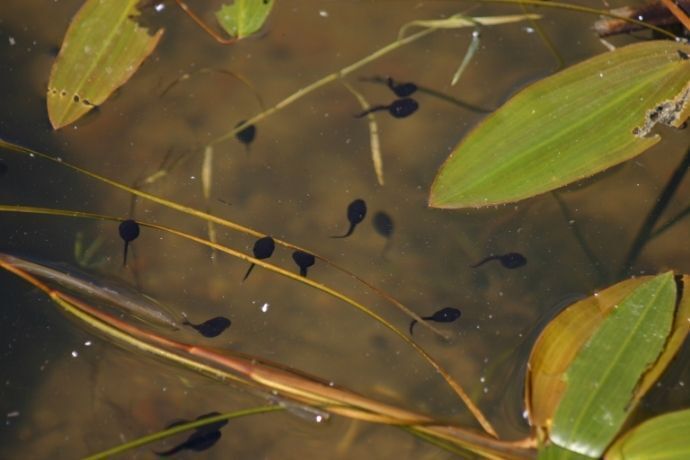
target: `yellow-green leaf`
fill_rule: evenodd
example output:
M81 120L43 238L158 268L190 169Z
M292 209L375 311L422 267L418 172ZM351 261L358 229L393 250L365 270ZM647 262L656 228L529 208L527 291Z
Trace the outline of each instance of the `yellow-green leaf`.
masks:
M690 111L690 46L670 41L653 41L628 46L596 56L527 87L486 119L464 138L439 170L432 186L429 200L432 207L447 208L478 207L516 201L540 194L592 175L638 155L659 141L659 135L651 132L655 124L660 123L678 127L687 119Z
M651 419L631 430L615 442L611 448L606 452L605 460L681 460L690 458L690 442L688 438L690 431L690 410L687 409L662 415Z
M48 115L53 128L57 129L75 121L94 107L103 103L113 91L125 83L153 50L162 36L162 28L152 35L136 22L138 0L87 0L74 17L67 31L58 56L52 68L47 93Z
M230 36L239 39L246 37L255 33L262 27L268 16L273 6L274 0L234 0L233 4L226 4L222 6L220 10L215 13L219 23Z
M553 319L541 333L532 350L528 362L525 385L525 405L530 423L543 431L547 429L565 389L564 375L581 348L598 328L613 308L635 289L652 277L642 277L623 281L580 301L570 306Z
M635 390L646 371L656 362L663 350L672 328L676 303L676 286L672 272L668 272L643 283L618 304L608 315L584 346L580 350L565 374L566 388L553 418L548 436L553 444L584 455L599 458L617 434L635 406L633 398Z

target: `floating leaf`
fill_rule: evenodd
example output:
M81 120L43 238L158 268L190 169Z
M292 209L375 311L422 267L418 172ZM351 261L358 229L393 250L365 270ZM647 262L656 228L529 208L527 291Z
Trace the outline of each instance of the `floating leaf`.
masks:
M58 129L76 120L96 106L102 104L112 92L126 82L156 46L163 33L162 29L151 35L133 19L140 13L136 7L138 0L87 0L74 17L67 31L58 56L52 68L48 88L47 98L48 114L53 128Z
M430 206L442 208L478 207L516 201L549 191L594 174L638 155L658 142L661 136L650 133L657 122L679 128L690 114L690 46L670 41L653 41L628 46L596 56L534 84L519 93L467 135L440 169L431 188Z
M688 434L690 430L690 410L684 410L666 414L650 419L628 432L614 443L605 456L605 460L638 460L655 459L659 460L684 459L690 458L690 442L688 442Z
M274 0L234 0L233 4L226 4L222 6L220 10L215 13L219 23L230 36L239 39L244 38L257 32L264 24L273 6Z
M672 328L676 302L676 287L672 273L668 272L643 283L615 307L577 354L565 375L566 388L551 422L548 437L553 444L578 453L598 458L617 434L635 406L633 394L645 372L656 362L663 350Z
M533 348L528 362L525 385L525 403L530 423L537 427L547 427L566 389L564 378L565 373L581 348L598 328L613 308L635 289L652 278L650 276L626 280L571 305L550 322L540 335Z

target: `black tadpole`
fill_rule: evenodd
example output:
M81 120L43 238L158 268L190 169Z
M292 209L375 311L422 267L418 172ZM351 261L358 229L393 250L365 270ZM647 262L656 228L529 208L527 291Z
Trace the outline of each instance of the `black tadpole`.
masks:
M404 118L416 112L420 105L413 98L403 98L397 99L389 105L382 105L374 106L356 115L355 118L361 118L373 112L387 110L392 117L397 118Z
M231 320L222 316L218 316L199 324L194 324L185 319L183 324L196 330L203 336L207 338L212 338L219 335L231 325Z
M162 457L171 456L183 450L202 451L211 447L220 439L221 435L220 429L229 423L226 419L217 422L211 423L198 428L183 442L167 451L155 453ZM169 429L190 422L187 420L182 419L169 424L165 429ZM211 412L196 418L196 421L220 415L220 412Z
M250 144L255 140L257 130L255 125L249 125L244 128L235 134L236 139L240 142L245 145L248 154L250 150ZM244 119L238 123L235 127L238 127L245 123Z
M128 250L128 246L130 242L135 240L139 236L140 232L140 228L138 223L132 219L128 219L121 222L119 226L119 234L121 238L125 243L124 248L123 262L123 266L126 266Z
M397 83L389 76L386 81L388 87L393 91L395 95L402 98L407 97L413 94L418 89L417 85L411 82L403 83Z
M349 204L347 210L347 216L350 226L348 230L344 235L336 236L331 236L331 238L345 238L351 235L357 225L363 221L366 215L367 209L365 201L361 199L356 199Z
M445 323L452 322L456 320L461 317L462 312L458 309L450 307L446 307L436 312L430 316L423 317L420 319L427 321L441 322ZM409 329L411 336L413 333L413 328L417 321L418 320L412 320L410 324Z
M300 275L306 277L308 268L314 265L315 261L314 255L302 251L296 250L292 255L293 260L298 266L300 270Z
M479 262L471 266L471 268L476 268L490 261L496 260L500 262L503 267L509 269L515 269L523 266L527 264L527 259L523 255L519 253L508 253L503 255L495 255L489 256L485 258Z
M271 257L275 249L275 242L270 236L266 236L261 238L256 241L253 247L253 252L254 258L262 260ZM252 263L248 269L243 279L244 282L248 277L256 264Z

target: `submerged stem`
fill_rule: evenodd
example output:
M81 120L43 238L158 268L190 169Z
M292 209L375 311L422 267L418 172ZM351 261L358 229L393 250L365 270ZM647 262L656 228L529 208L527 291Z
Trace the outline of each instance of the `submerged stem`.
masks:
M651 238L655 226L677 191L690 166L690 147L680 163L673 172L664 188L659 195L655 204L649 212L640 227L624 261L622 266L620 275L622 276L632 268L639 255Z

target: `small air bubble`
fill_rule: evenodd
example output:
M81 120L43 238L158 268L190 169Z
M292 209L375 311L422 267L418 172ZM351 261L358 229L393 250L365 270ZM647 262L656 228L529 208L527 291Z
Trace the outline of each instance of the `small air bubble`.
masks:
M71 356L75 358L76 358L80 355L79 354L76 350L74 350L71 352Z
M16 41L14 37L10 36L9 39L9 45L12 46L16 45Z
M264 313L268 312L270 305L268 302L265 302L260 308L263 313Z
M162 12L165 8L165 4L163 3L157 3L154 8L156 12Z
M329 15L329 13L325 10L320 10L319 12L319 16L324 17L322 18L327 18Z
M92 341L88 340L84 342L84 345L87 346L87 347L92 345Z

